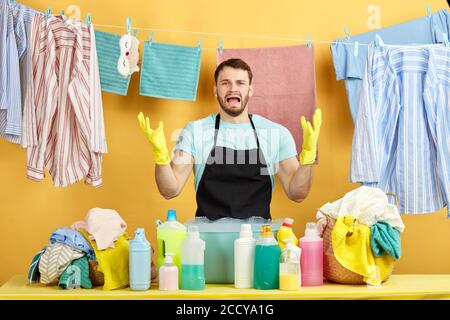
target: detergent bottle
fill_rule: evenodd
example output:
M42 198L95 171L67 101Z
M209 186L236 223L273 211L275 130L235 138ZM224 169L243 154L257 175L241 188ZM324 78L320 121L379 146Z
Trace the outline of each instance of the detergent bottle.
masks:
M260 236L256 243L254 267L254 288L263 290L278 289L279 287L279 273L280 253L280 248L274 237L272 229L270 225L263 225L260 234Z
M162 223L158 219L157 224L157 241L158 245L157 266L159 268L164 264L164 260L167 252L173 253L173 262L178 268L178 270L181 270L181 259L182 243L186 236L186 227L181 223L177 221L176 214L176 210L168 210L166 222ZM179 282L181 282L181 272L179 272Z
M300 248L302 249L301 256L301 268L302 286L319 286L323 284L323 239L320 237L315 223L307 223L306 225L305 236L300 239Z
M177 266L173 263L173 259L174 253L166 253L165 261L164 265L161 266L159 270L159 290L166 291L175 291L179 289L178 274L178 270Z
M146 238L145 233L143 228L137 228L135 234L135 238L129 241L129 276L130 288L133 290L145 290L149 289L151 281L151 262L150 243Z
M292 244L295 246L299 245L298 244L298 239L294 233L292 229L292 225L294 221L294 219L290 218L285 218L282 225L279 229L277 235L278 244L279 244L281 251L283 251L285 244L284 240L287 239L292 239Z
M193 225L188 228L187 238L182 242L182 268L181 266L182 274L182 284L181 286L183 290L203 290L205 287L204 255L205 247L205 242L200 239L199 226Z
M301 285L301 270L300 265L301 249L297 246L292 245L292 239L284 239L285 248L281 254L280 263L280 290L297 290Z
M253 282L254 262L256 241L253 237L251 224L241 224L240 229L240 238L236 239L234 243L234 270L235 288L253 288Z

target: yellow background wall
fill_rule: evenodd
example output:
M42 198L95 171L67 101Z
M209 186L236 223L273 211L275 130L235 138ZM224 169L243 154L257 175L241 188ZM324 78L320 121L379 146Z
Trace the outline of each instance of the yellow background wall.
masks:
M52 231L84 218L89 209L95 207L112 208L118 211L128 224L128 230L131 236L137 227L144 227L152 245L156 244L156 219L164 219L168 208L176 209L179 219L184 222L194 216L196 207L192 175L180 197L168 201L159 195L154 178L154 166L149 145L138 127L136 116L141 110L150 116L153 125L163 119L167 138L174 131L183 127L187 121L203 117L218 110L212 91L215 62L215 51L206 49L203 52L197 102L181 102L138 96L139 74L133 75L127 97L103 93L106 132L109 151L103 159L103 187L96 189L81 183L61 189L53 187L50 176L40 183L26 179L26 151L0 138L0 285L16 274L25 274L33 255L46 244ZM344 36L343 27L348 25L352 34L367 32L367 8L373 4L381 8L381 28L426 15L426 2L430 3L433 12L448 6L445 0L422 1L416 0L360 0L320 1L280 0L275 1L237 0L144 0L112 1L23 0L22 3L43 11L50 5L54 13L73 5L79 6L83 19L89 11L95 24L125 25L126 15L131 17L133 26L154 28L305 39L308 34L314 39L329 40ZM308 198L300 204L289 201L277 180L271 208L273 218L288 216L295 218L294 228L297 235L303 235L306 222L315 220L316 209L325 203L339 198L358 185L348 183L353 128L343 82L335 80L329 44L315 44L318 103L323 111L323 125L320 138L320 164L314 170L314 182ZM397 264L395 273L450 273L450 221L446 217L445 209L435 214L403 216L406 228L402 238L403 256ZM296 45L302 43L229 37L222 37L225 47L255 47ZM198 35L155 31L155 41L184 45L197 45ZM218 48L220 37L202 36L204 48ZM138 31L138 38L142 41L149 39L150 31ZM98 28L106 31L123 33L124 29ZM174 147L175 141L169 140L169 148Z

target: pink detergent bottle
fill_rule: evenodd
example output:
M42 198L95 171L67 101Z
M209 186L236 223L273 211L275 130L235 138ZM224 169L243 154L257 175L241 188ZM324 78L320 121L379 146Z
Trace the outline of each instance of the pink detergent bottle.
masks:
M316 223L307 223L306 225L305 236L300 239L300 247L302 251L300 262L301 262L301 282L302 286L319 286L323 284L323 239L319 236Z

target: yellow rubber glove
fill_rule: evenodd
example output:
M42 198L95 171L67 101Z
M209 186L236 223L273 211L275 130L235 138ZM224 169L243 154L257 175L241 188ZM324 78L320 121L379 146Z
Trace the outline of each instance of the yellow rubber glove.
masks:
M301 119L301 125L303 129L303 139L302 150L299 157L300 164L303 165L314 164L316 157L317 143L320 131L322 120L322 114L320 109L316 109L313 118L313 125L302 116Z
M156 130L153 130L150 126L150 121L148 117L143 118L145 117L141 111L137 117L139 124L142 130L145 134L148 140L151 144L153 148L153 157L156 164L161 165L165 165L169 164L171 160L169 156L169 152L166 143L166 141L163 129L163 123L161 120Z

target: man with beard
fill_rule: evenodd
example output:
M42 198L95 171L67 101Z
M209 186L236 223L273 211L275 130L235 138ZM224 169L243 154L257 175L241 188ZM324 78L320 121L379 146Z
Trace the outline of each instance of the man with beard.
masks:
M137 120L152 146L156 167L155 171L156 181L159 191L168 200L180 194L192 171L194 170L197 206L196 216L205 216L212 220L227 217L245 219L254 216L270 219L270 206L275 174L277 174L288 198L296 202L302 202L306 197L310 188L321 122L321 110L317 109L313 118L313 125L302 117L303 139L302 151L298 161L295 143L290 132L283 126L256 114L248 114L248 100L253 95L252 80L253 76L250 67L241 59L230 59L223 62L216 68L214 92L220 106L218 114L214 114L202 119L188 123L181 133L176 145L172 162L166 144L162 121L154 131L150 126L149 118L140 113Z

